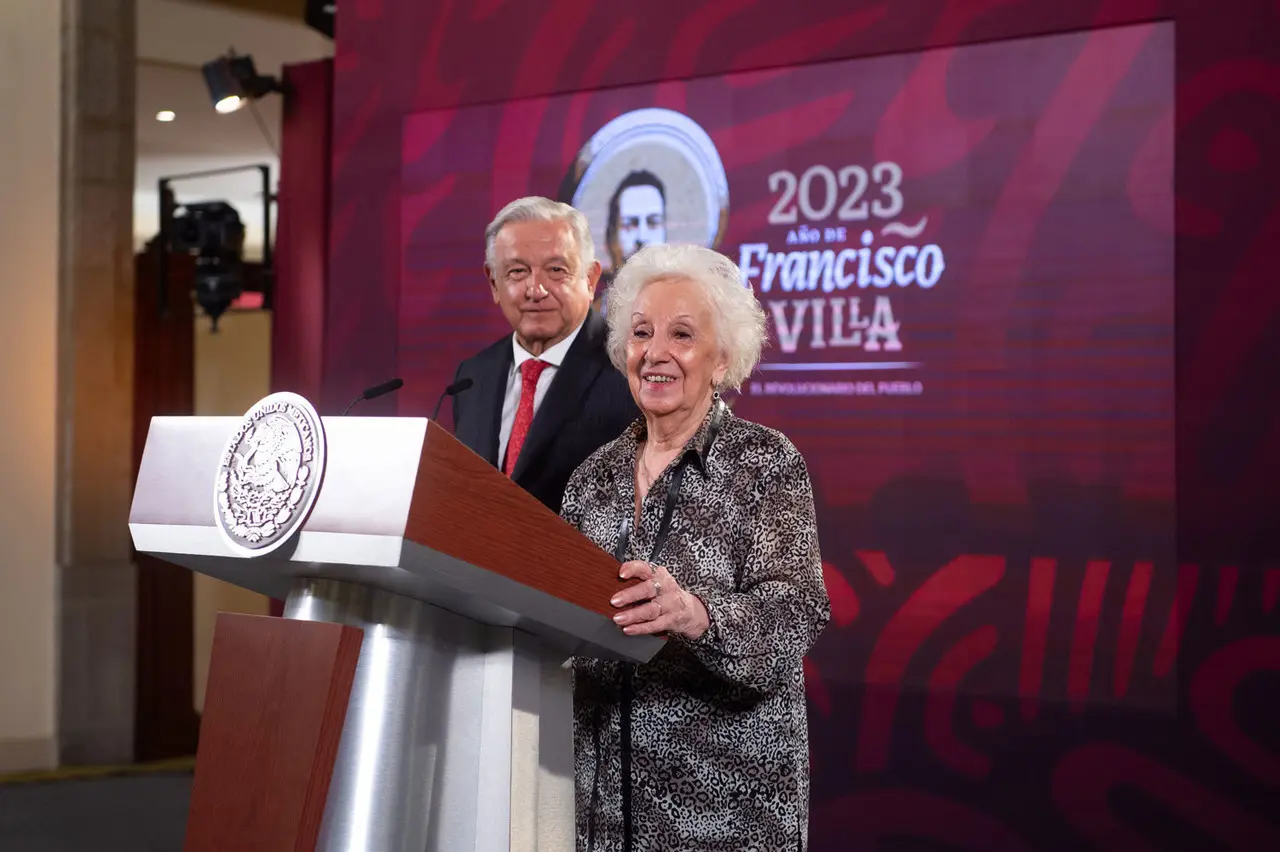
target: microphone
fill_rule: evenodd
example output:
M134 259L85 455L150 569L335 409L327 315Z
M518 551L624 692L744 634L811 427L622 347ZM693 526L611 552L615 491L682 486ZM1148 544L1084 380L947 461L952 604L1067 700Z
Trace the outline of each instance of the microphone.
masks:
M473 380L469 378L464 378L448 386L443 392L437 402L432 414L431 420L436 421L441 405L446 397L451 397L468 389L474 384Z
M397 390L402 387L404 383L401 378L394 378L380 384L367 388L349 404L342 414L344 416L357 404L362 401L370 400Z

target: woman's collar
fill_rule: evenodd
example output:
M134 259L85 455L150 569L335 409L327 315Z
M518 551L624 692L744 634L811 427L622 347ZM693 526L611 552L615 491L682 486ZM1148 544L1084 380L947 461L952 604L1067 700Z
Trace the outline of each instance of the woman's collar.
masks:
M680 454L680 458L686 458L705 475L707 471L707 457L725 421L732 413L717 391L713 396L712 402L698 429L685 445ZM633 441L633 448L647 438L647 424L642 416L632 424L630 431Z

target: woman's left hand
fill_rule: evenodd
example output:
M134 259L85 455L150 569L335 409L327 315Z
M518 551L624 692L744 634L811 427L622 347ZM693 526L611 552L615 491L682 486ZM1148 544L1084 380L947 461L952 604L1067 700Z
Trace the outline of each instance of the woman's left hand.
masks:
M621 579L636 579L640 581L618 593L610 600L613 606L624 609L613 618L627 635L653 634L665 632L679 634L691 640L698 640L709 627L709 616L703 603L698 597L681 588L665 568L642 561L631 561L623 564L619 575Z

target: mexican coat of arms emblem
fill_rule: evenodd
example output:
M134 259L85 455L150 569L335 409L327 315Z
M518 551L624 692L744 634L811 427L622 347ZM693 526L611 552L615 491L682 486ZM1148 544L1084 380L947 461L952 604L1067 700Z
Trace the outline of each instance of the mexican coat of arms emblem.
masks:
M325 444L322 421L308 400L293 393L274 393L262 399L247 412L229 440L219 460L214 494L216 522L226 542L239 554L256 556L268 553L283 545L305 520L318 493L325 463Z

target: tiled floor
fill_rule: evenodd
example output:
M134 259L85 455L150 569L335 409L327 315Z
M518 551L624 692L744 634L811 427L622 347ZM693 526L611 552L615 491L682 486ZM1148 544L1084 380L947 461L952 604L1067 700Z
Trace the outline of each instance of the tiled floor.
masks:
M0 852L181 852L191 788L190 773L176 773L0 785Z

